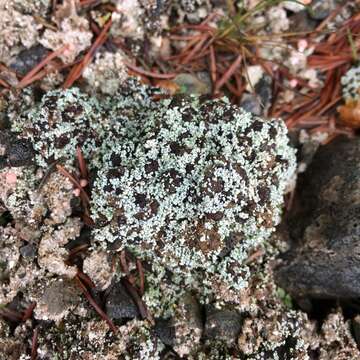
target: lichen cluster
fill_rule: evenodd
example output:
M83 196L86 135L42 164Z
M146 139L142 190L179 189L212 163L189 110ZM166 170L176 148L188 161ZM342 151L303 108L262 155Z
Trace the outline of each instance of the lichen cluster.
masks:
M183 284L196 288L207 299L212 298L211 283L221 282L231 289L239 290L245 287L249 272L244 263L250 250L267 238L279 220L284 189L294 169L294 153L288 145L285 126L278 120L265 121L231 105L226 100L211 100L182 96L154 102L151 95L157 91L142 86L132 81L120 93L108 98L100 104L96 99L83 94L77 89L50 92L44 96L39 106L13 123L13 130L19 132L21 138L30 140L36 153L35 160L38 166L46 168L56 161L70 166L74 160L77 147L81 148L94 174L91 205L91 215L97 226L92 232L94 246L106 247L107 243L116 242L118 249L126 249L151 263L157 283L167 269L173 274L170 283ZM153 299L151 287L146 295L155 308L161 309L161 298Z
M355 67L351 67L341 79L343 97L345 101L358 100L360 97L360 66L353 66Z
M222 99L215 100L183 95L167 99L158 89L143 86L134 80L129 80L112 96L92 97L75 88L48 92L33 107L9 105L9 116L14 144L30 143L33 148L33 161L28 164L21 162L20 167L6 167L0 171L4 185L0 193L3 204L12 213L15 222L25 227L26 245L36 248L38 271L30 258L21 266L22 257L16 252L15 267L6 271L16 276L24 267L31 278L18 283L27 298L41 305L33 314L39 320L68 318L68 310L75 305L59 301L59 307L51 308L49 301L53 295L49 284L58 279L65 284L76 275L76 266L66 264L67 245L83 235L84 224L73 209L76 198L70 180L56 170L56 164L77 173L76 152L80 148L86 160L89 172L90 215L95 225L87 231L87 241L91 246L82 266L83 271L90 276L99 291L106 291L122 274L114 272L111 260L115 253L125 249L144 262L146 285L142 299L153 317L169 320L175 330L174 349L185 357L197 349L203 334L200 306L207 304L220 307L236 303L239 309L248 309L241 305L243 290L249 287L251 268L246 262L252 251L269 237L280 218L284 189L295 168L294 151L289 147L284 124L279 120L264 120L250 114ZM132 343L133 349L126 345L125 353L147 354L158 339L142 325ZM17 294L11 284L4 289L7 303ZM5 146L2 155L6 159L11 146ZM65 326L77 327L69 317ZM15 237L10 244L20 243L25 244ZM160 341L156 353L164 347ZM185 303L190 294L194 301ZM10 251L8 244L3 251Z

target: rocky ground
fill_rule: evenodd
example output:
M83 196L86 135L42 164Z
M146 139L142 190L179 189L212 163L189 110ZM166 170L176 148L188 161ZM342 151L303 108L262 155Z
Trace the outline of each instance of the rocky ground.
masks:
M360 125L360 70L359 66L360 4L356 1L330 0L283 1L275 0L222 1L208 0L62 0L0 0L0 359L309 359L360 359L360 287L358 243L359 231L360 142L357 132Z

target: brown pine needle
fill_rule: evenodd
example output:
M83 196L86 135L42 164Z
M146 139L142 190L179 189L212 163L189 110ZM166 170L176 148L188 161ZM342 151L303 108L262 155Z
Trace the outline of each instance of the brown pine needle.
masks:
M24 84L28 84L31 79L47 64L53 59L57 57L65 51L65 50L70 46L66 44L57 50L53 52L48 55L37 65L23 77L17 86L19 88L23 88Z
M75 278L75 280L79 288L80 288L84 295L92 306L102 319L106 321L112 331L116 334L118 330L111 320L107 315L96 302L93 298L90 293L82 282L78 275Z
M105 25L102 29L98 36L81 62L73 67L63 85L64 89L68 88L73 85L73 84L81 75L85 68L91 61L97 50L104 44L107 39L108 35L108 31L112 25L112 21L110 17L110 19Z
M77 275L84 283L85 281L85 284L91 288L95 288L95 284L93 282L89 277L90 276L88 276L81 271L79 270L77 271Z
M242 60L242 56L243 55L239 54L235 61L232 63L228 69L218 81L215 86L215 93L219 91L224 84L227 83L230 78L234 73L240 65Z
M31 360L35 360L37 359L37 355L38 337L38 327L35 327L32 338L31 355Z
M174 73L163 74L159 73L150 71L147 71L136 66L126 61L123 61L124 63L128 68L136 73L153 78L164 79L171 79L173 78L178 74Z
M59 172L64 176L68 178L73 184L74 186L80 190L80 192L83 196L86 203L89 204L90 202L89 196L81 186L78 180L73 176L62 166L58 164L57 163L56 167Z
M141 298L136 289L129 281L128 279L122 277L121 281L137 305L140 313L143 319L147 319L153 326L155 322L153 318L149 312L144 302Z
M215 54L214 47L212 44L210 47L210 73L213 86L213 90L215 85L217 76L216 62L216 58Z

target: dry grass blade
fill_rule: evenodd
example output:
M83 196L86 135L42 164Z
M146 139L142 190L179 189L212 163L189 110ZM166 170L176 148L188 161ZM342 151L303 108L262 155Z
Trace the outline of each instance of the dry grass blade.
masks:
M118 330L111 320L107 315L96 302L93 298L90 293L82 282L78 275L77 277L76 275L75 280L78 286L85 296L89 302L93 307L97 313L101 316L102 319L106 321L112 331L116 334Z
M217 78L216 58L215 53L214 47L212 44L210 47L210 73L213 86L213 88L214 88Z

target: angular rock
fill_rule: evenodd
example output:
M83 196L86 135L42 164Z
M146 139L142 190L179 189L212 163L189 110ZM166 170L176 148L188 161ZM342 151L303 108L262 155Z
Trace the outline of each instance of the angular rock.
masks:
M359 240L360 230L360 139L339 138L319 149L308 169L299 181L297 199L289 221L290 236L293 241L293 248L285 254L283 263L276 269L275 277L278 284L294 297L308 296L315 298L354 298L360 296L360 245Z
M124 286L120 282L116 282L111 288L106 298L105 308L108 316L112 319L122 320L125 319L132 319L140 316L138 308L131 297L128 293Z
M236 341L238 336L239 336L242 324L242 317L239 312L231 309L222 309L220 310L213 307L208 307L206 313L206 318L204 336L209 339L225 341L229 346Z

